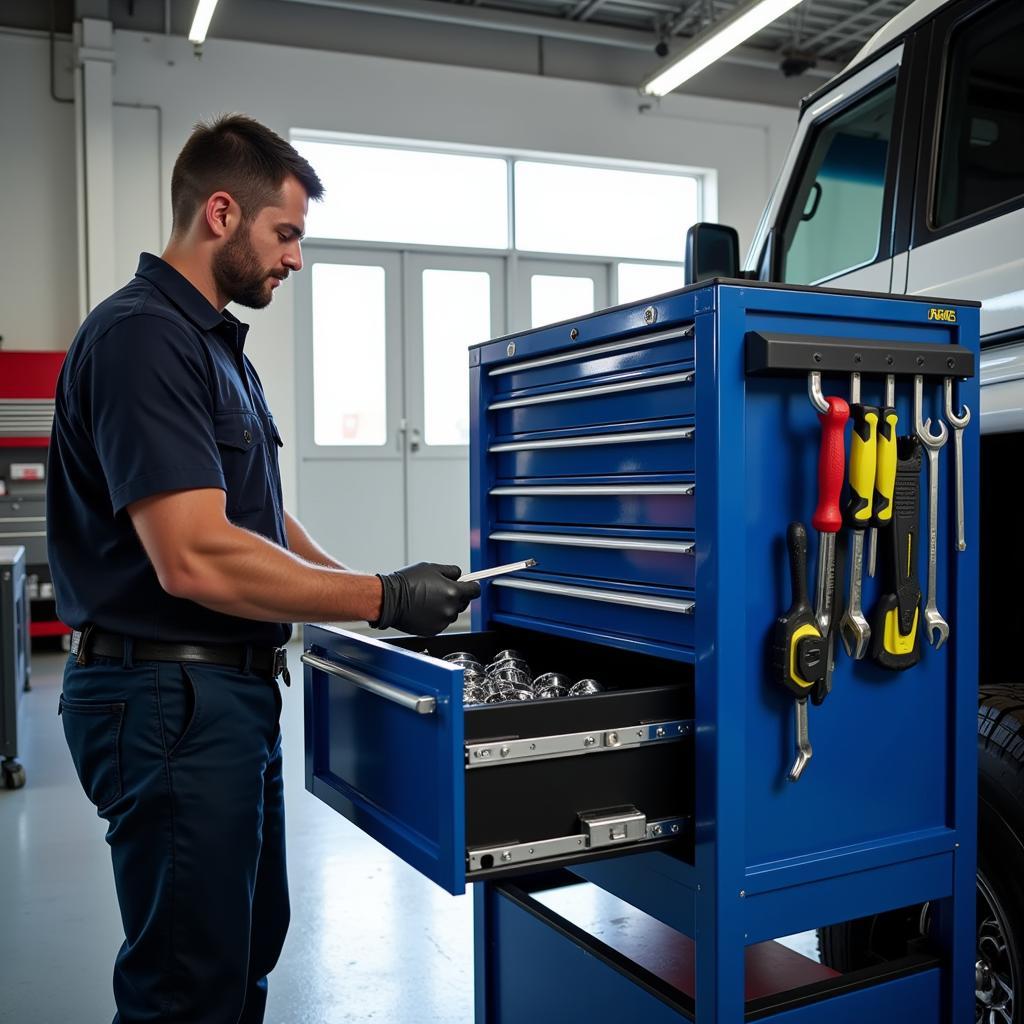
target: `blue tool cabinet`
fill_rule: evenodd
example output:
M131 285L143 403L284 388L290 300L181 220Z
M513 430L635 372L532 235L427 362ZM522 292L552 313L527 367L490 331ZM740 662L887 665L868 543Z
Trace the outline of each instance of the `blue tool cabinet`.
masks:
M307 626L305 635L306 787L452 894L475 881L477 1023L560 1020L695 1020L702 1024L849 1022L965 1022L973 1012L978 561L978 309L975 305L718 280L478 346L470 351L472 569L533 557L533 570L484 582L469 634L377 640L332 627ZM941 455L936 598L952 632L938 651L923 638L921 663L901 673L837 653L831 695L809 713L813 758L798 783L786 779L795 748L793 698L769 672L772 627L791 602L785 533L791 520L807 523L813 581L819 428L803 371L747 372L751 338L811 343L827 395L849 397L850 377L834 370L833 350L882 342L897 354L899 434L912 433L912 373L924 372L924 417L943 417L942 345L958 402L976 412L964 435L967 550L955 551L952 437ZM919 907L926 935L903 954L870 969L749 1002L744 992L747 949L780 936L908 907ZM544 904L543 895L573 883L599 888L693 941L693 991L676 991ZM520 647L532 664L597 676L609 691L585 698L462 707L462 670L440 659L457 649L488 656L503 647ZM864 370L862 401L881 406L884 376ZM863 604L870 617L881 583L865 575ZM921 477L921 539L927 538L927 467ZM922 544L918 574L926 589L928 544Z

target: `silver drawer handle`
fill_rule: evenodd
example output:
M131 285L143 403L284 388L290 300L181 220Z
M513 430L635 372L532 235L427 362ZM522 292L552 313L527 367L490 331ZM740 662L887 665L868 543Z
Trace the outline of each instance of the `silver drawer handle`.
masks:
M695 545L693 541L649 540L640 540L629 538L611 538L545 533L523 533L511 531L490 533L489 540L496 541L523 542L533 544L578 547L620 551L631 550L689 554L693 552Z
M678 484L648 485L571 485L501 486L490 489L489 494L493 496L545 497L558 496L584 497L589 496L692 495L695 491L695 485L691 483Z
M419 714L431 714L436 712L436 697L416 695L395 686L375 679L356 670L341 666L305 652L301 657L301 661L305 664L351 683L358 687L415 712Z
M695 374L693 370L678 373L622 382L542 394L523 398L506 400L493 403L487 407L489 411L495 411L612 394L637 390L649 389L674 384L691 383L694 379Z
M613 434L605 434L551 439L526 442L503 443L490 446L488 450L493 453L497 453L544 449L555 449L575 447L633 443L655 442L678 439L692 439L695 431L694 426L676 429Z
M627 339L573 350L550 356L503 365L489 370L489 376L495 376L558 364L567 361L584 359L597 355L629 349L648 344L690 337L693 333L693 324L684 327L642 335L635 335Z
M0 523L40 523L45 522L45 516L25 516L21 517L16 516L12 517L0 517Z
M621 605L627 605L689 615L693 613L695 605L693 600L662 598L631 593L615 593L604 590L556 584L530 580L496 579L491 586L500 586L579 599L591 600Z
M4 532L0 532L0 539L8 538L11 539L36 538L46 538L46 531L19 531L15 532L9 531Z

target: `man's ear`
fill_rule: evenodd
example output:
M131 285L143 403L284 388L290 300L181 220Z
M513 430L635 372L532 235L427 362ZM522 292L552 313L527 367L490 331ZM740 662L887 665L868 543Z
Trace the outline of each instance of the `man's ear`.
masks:
M220 191L212 194L208 199L205 206L205 219L207 227L215 237L219 238L230 234L240 219L240 208L228 192Z

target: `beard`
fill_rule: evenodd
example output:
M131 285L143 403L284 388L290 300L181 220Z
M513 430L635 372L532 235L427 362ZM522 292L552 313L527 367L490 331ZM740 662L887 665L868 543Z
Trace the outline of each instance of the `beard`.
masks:
M274 295L268 279L273 275L262 267L252 245L248 228L243 234L240 230L223 246L214 258L212 269L217 288L230 300L248 308L259 309L266 307Z

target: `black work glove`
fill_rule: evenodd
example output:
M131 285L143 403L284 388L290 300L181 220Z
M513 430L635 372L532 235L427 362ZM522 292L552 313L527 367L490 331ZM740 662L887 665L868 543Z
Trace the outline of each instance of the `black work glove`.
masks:
M421 562L389 574L377 574L382 584L382 601L380 617L369 625L380 629L395 628L407 633L420 636L435 635L451 625L472 600L480 596L480 587L478 582L457 582L461 572L460 567Z

